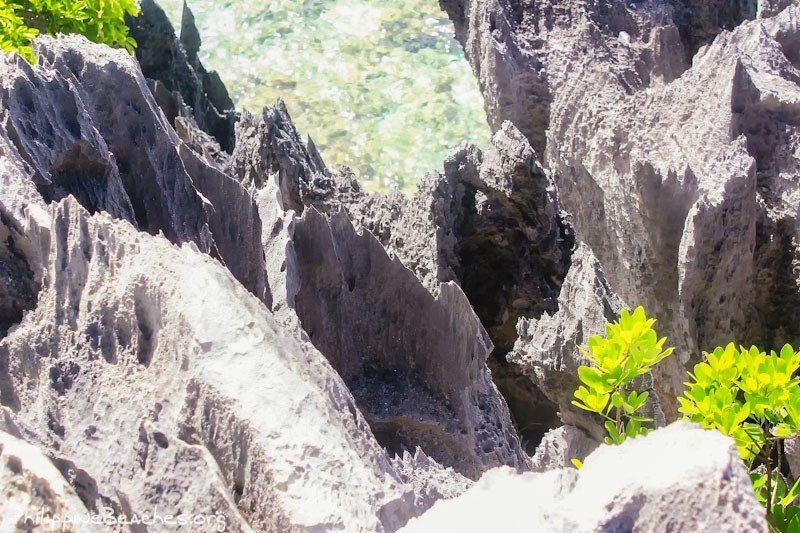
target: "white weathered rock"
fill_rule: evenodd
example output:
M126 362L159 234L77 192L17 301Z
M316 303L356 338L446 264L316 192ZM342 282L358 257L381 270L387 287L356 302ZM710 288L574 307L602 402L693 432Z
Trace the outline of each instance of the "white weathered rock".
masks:
M221 515L233 530L283 531L288 529L395 530L414 512L413 494L398 477L383 449L378 445L343 382L319 352L282 331L263 304L241 286L230 273L191 244L178 248L161 238L140 233L127 223L102 214L91 216L70 197L53 206L50 246L44 253L43 287L36 306L0 342L0 358L8 362L7 373L0 377L4 404L12 408L15 419L66 469L80 472L75 489L89 508L111 507L118 513L141 515L156 506L163 513Z
M581 470L569 469L554 470L544 473L517 474L506 467L490 471L468 491L456 499L437 502L428 512L410 522L402 531L406 533L434 531L487 531L500 529L507 532L540 531L556 532L623 531L659 532L680 531L768 532L764 510L755 499L747 472L732 440L717 432L703 430L697 426L680 422L654 432L647 437L630 440L619 446L602 446L587 458Z
M70 532L88 532L103 531L103 527L91 521L91 513L83 504L74 490L41 449L0 429L0 492L4 496L0 505L0 531L29 531L38 526L46 530Z
M584 431L572 425L565 425L547 432L537 447L534 455L531 460L532 464L532 471L541 472L572 466L572 459L583 460L603 442L591 437Z

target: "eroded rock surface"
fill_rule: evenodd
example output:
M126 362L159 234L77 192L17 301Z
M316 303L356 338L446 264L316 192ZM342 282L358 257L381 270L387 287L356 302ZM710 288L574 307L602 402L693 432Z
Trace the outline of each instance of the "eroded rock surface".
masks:
M261 228L254 201L236 180L222 176L219 170L184 146L156 104L135 59L123 51L91 44L82 37L71 36L58 39L43 36L35 44L40 63L33 67L20 58L4 55L0 60L0 100L3 126L0 131L8 158L16 161L17 171L29 176L44 202L53 202L72 194L90 212L104 211L152 234L162 233L173 243L195 242L199 250L218 257L244 285L261 299L270 300L260 242ZM9 259L4 261L8 268L22 268Z
M443 283L458 282L495 345L488 362L494 381L508 403L515 426L530 454L547 430L561 424L556 414L558 406L505 358L517 340L516 322L521 317L536 319L546 312L555 313L561 284L568 271L575 237L567 216L561 209L553 181L539 164L529 143L511 123L507 122L494 136L491 147L485 154L473 146L465 146L456 151L445 161L443 172L429 174L420 184L418 193L410 198L397 195L382 197L362 193L334 174L335 194L315 196L324 199L313 204L325 210L346 209L356 225L374 234L386 249L400 259L433 294L438 294Z
M682 389L684 365L718 344L730 341L758 344L765 348L800 342L800 328L790 318L800 306L798 236L798 158L794 148L798 130L795 107L800 92L797 62L799 7L776 2L763 5L764 19L745 21L756 16L753 2L580 2L471 0L464 2L443 1L479 81L494 128L507 119L514 122L537 150L558 185L562 204L572 214L577 236L593 248L613 289L631 306L642 304L659 321L657 330L677 346L678 357L667 359L657 370L656 384L668 419L678 414L669 400Z
M557 311L543 314L540 318L521 318L517 324L519 336L513 349L508 355L508 361L518 366L533 383L553 402L557 405L560 418L564 423L580 428L587 432L597 441L602 441L605 432L600 419L572 405L574 394L580 384L577 368L588 363L577 347L586 345L589 335L604 335L606 323L617 319L624 304L611 289L600 264L586 245L580 244L572 256L571 266L562 286L558 299Z
M18 531L33 530L36 526L76 533L81 531L94 532L104 531L101 526L85 519L90 515L76 492L42 450L15 435L0 430L0 487L3 494L2 513L0 513L0 527L4 531ZM48 518L55 520L48 523Z
M686 423L677 423L644 437L630 440L619 446L603 446L587 458L582 469L563 469L540 473L517 474L507 469L491 470L472 488L456 499L438 502L430 511L409 523L402 531L410 533L444 530L490 530L496 522L498 512L503 518L503 530L511 532L535 531L693 531L768 532L765 513L752 492L748 474L731 439Z
M107 505L126 516L141 515L156 506L164 512L221 516L235 530L281 531L291 527L303 529L395 529L413 513L413 495L399 479L383 449L375 441L345 385L318 351L281 331L262 302L247 292L223 267L188 244L179 249L162 238L137 232L131 225L102 214L92 216L70 197L51 207L50 248L44 251L44 284L37 306L0 342L0 352L9 365L3 404L12 408L16 422L25 427L64 469L81 473L74 487L90 511ZM305 451L285 453L296 446Z
M436 298L398 260L392 260L372 234L358 235L343 211L328 219L311 209L294 226L292 242L297 266L294 306L304 330L347 383L380 443L396 454L418 446L439 463L449 466L473 479L490 466L506 464L523 469L526 464L505 405L492 380L485 362L493 346L462 291L454 284L444 284Z
M126 22L130 29L130 35L137 41L136 56L144 76L153 81L154 93L168 120L174 124L177 117L190 117L201 130L209 133L225 152L232 153L235 143L235 126L239 116L225 86L216 72L206 70L198 58L201 41L192 13L187 4L183 4L182 24L179 38L163 10L152 0L141 0L140 13L137 17L126 16Z
M479 77L496 134L488 151L464 145L424 180L413 198L366 195L348 169L328 169L310 139L304 143L282 102L239 121L235 148L230 133L236 113L196 59L200 40L187 12L180 43L153 3L145 1L139 61L166 68L144 76L131 56L72 37L38 40L39 67L4 54L0 62L0 438L27 456L21 465L0 453L14 486L51 486L49 501L34 502L26 488L12 497L20 505L55 513L109 509L120 518L158 509L212 516L234 531L339 530L394 531L442 498L455 498L491 467L551 470L589 454L603 435L599 422L571 406L581 345L626 304L643 304L683 353L655 376L649 413L659 424L671 419L687 356L728 334L771 345L798 335L790 316L798 305L796 112L798 10L793 6L767 20L739 24L755 15L753 2L623 2L443 0ZM514 480L526 503L525 528L693 530L722 523L742 532L765 530L742 465L728 439L677 425L614 450L595 451L580 474L566 469ZM459 514L474 529L479 504ZM493 474L463 501L495 487ZM783 2L765 2L761 12L774 16Z

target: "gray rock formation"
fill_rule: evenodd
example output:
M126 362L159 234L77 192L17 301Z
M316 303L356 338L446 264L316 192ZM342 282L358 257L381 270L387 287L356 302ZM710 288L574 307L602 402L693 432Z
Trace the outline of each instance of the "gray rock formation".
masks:
M493 383L485 362L493 346L463 293L455 284L444 284L436 298L398 260L390 258L377 240L369 233L358 235L343 211L328 220L313 209L294 224L292 241L296 272L289 272L298 290L293 294L294 308L307 335L345 380L379 441L390 451L401 454L419 445L431 458L473 479L489 467L507 464L519 468L527 467L504 402Z
M591 437L585 432L572 425L567 424L547 432L538 446L534 455L531 460L533 472L544 472L560 468L569 468L574 466L572 461L576 459L582 461L600 445L601 441Z
M304 144L295 127L283 102L279 100L275 106L265 106L259 118L246 111L237 125L237 145L228 166L228 171L250 190L264 189L273 174L277 174L278 202L283 211L293 210L301 215L306 205L315 205L335 192L329 171L310 139L308 145Z
M192 244L177 248L162 237L149 236L103 213L92 216L70 197L51 207L52 226L38 228L41 242L49 242L41 263L30 265L45 279L36 307L0 341L0 357L9 363L4 377L3 404L13 409L13 418L61 469L89 512L108 507L129 518L157 509L166 514L218 516L233 530L339 529L394 530L413 514L413 494L398 478L385 452L374 439L345 385L318 351L283 332L262 303L243 288L222 265L203 254Z
M678 357L667 359L657 370L656 384L668 419L677 415L671 400L682 387L685 363L697 360L701 351L732 340L770 349L785 342L800 343L800 328L793 318L800 307L798 233L798 160L792 144L799 131L794 109L798 96L798 8L792 5L771 18L736 24L755 15L753 2L625 2L557 2L542 0L524 3L483 0L443 1L480 83L493 127L510 119L532 143L558 185L564 208L572 214L577 235L594 250L614 290L631 306L642 304L659 321L657 330L677 346ZM774 14L779 3L767 3L764 14Z
M168 120L174 125L177 116L190 117L201 130L211 135L225 152L231 153L235 144L235 125L239 117L225 86L216 72L206 70L197 56L202 42L191 11L184 1L180 39L176 34L164 11L152 0L141 0L140 13L137 17L126 16L126 22L130 30L130 35L137 41L136 56L145 78L152 80L155 95Z
M570 404L574 398L574 392L580 384L577 372L579 367L588 363L577 347L585 346L590 335L603 335L606 323L616 320L624 304L611 290L600 265L587 245L580 244L572 256L572 263L559 293L557 312L542 315L539 319L520 318L517 326L519 336L513 349L507 356L509 362L518 365L545 395L557 405L560 418L564 423L583 429L599 442L605 435L601 420Z
M255 179L246 188L228 174L191 122L176 121L192 144L182 142L158 108L147 84L130 56L72 37L38 41L39 65L32 68L14 56L2 58L3 123L0 165L4 278L3 337L0 346L0 402L12 411L14 424L24 428L24 440L41 448L77 493L86 511L130 518L148 512L148 505L184 513L206 511L235 530L334 529L394 530L439 498L458 495L471 482L449 466L475 479L487 468L503 464L528 469L504 403L484 363L492 345L462 291L453 283L432 294L369 234L358 234L342 211L330 218L311 207L299 220L289 209L307 204L332 211L344 201L338 191L361 194L347 171L329 171L313 148L305 149L284 109L266 110L261 119L277 122L276 129L242 126L242 149L231 161L251 160ZM245 287L270 306L266 270L274 271L279 289L274 315L244 292ZM71 179L59 179L52 162L75 145ZM283 405L280 415L258 413L258 405ZM265 263L262 244L285 264ZM334 367L328 365L307 339L321 345ZM330 287L319 266L331 267L335 284ZM294 184L279 193L269 185L291 180ZM388 407L382 393L389 389L398 401ZM357 394L356 401L334 370L338 370ZM135 381L117 389L110 384L133 377ZM304 512L317 499L330 503ZM338 311L320 319L318 308ZM286 171L295 151L303 156ZM245 151L266 142L269 150ZM103 169L87 182L87 170ZM315 253L329 259L315 266ZM52 136L36 143L40 130ZM342 491L344 478L356 486ZM302 181L298 171L313 168ZM208 473L193 480L195 470Z
M152 234L162 233L173 243L194 242L200 250L216 257L252 292L265 301L270 299L260 242L261 228L255 203L238 182L224 176L210 164L183 145L157 106L135 60L123 51L90 45L83 37L67 37L57 40L43 36L35 44L40 63L34 68L23 60L9 56L0 59L0 102L3 126L0 131L9 155L30 179L46 204L72 194L90 212L104 211Z
M347 181L346 171L328 171L319 155L304 146L281 102L265 109L259 118L245 113L238 129L239 141L231 159L231 172L256 193L263 220L272 220L273 231L264 241L276 296L274 311L289 310L312 343L325 355L350 388L378 440L387 449L400 456L419 447L429 458L470 478L477 478L485 469L503 464L527 469L527 460L522 452L504 401L492 382L486 363L492 344L462 291L454 284L436 285L436 291L429 290L398 259L390 257L379 241L369 232L358 233L341 207L356 207L364 197L354 182ZM292 212L304 213L297 219Z
M798 336L790 313L797 307L797 158L793 151L798 80L795 6L756 23L754 2L694 2L444 0L481 82L496 133L487 152L464 145L423 181L416 197L366 195L348 169L328 169L310 139L304 144L282 102L239 121L235 148L231 134L236 115L226 94L196 60L200 40L187 9L180 41L152 1L135 24L145 76L131 56L71 36L37 41L38 67L11 56L0 56L0 449L1 529L28 514L110 513L120 522L151 511L205 517L236 531L395 531L435 503L434 512L409 527L431 525L448 505L487 470L500 465L551 472L515 477L500 506L523 500L531 509L524 526L566 530L697 530L713 524L741 531L764 531L763 516L730 440L682 424L590 456L581 472L557 469L589 454L603 434L597 420L570 406L581 358L577 350L625 305L643 303L684 354L658 370L649 409L660 424L671 418L689 352L730 335L770 345ZM506 474L492 474L461 500L471 508L457 512L474 527L488 513L476 502ZM774 15L781 2L766 2L761 12ZM46 497L35 499L35 487L47 487Z
M561 285L569 268L574 239L571 225L561 209L553 182L538 163L530 145L513 125L506 122L492 140L492 146L485 154L473 146L462 147L445 161L443 173L431 174L423 180L417 194L411 198L394 195L379 197L364 194L333 176L337 188L335 194L314 196L324 199L313 204L329 211L341 208L346 209L358 226L374 234L388 251L400 259L433 294L438 294L442 283L454 281L460 285L495 345L488 362L494 380L509 406L516 427L530 453L547 430L560 424L556 413L558 406L544 395L518 368L507 363L506 358L517 338L516 324L519 317L538 318L544 313L554 313Z
M686 423L677 423L642 438L630 440L619 446L605 446L588 456L581 470L569 469L554 470L543 474L533 473L518 474L506 469L491 470L472 488L456 499L440 501L424 515L411 521L402 531L406 533L450 530L457 531L487 531L497 526L498 515L503 517L503 532L543 531L554 532L583 531L637 531L658 532L681 531L768 532L765 514L751 490L749 476L731 439Z

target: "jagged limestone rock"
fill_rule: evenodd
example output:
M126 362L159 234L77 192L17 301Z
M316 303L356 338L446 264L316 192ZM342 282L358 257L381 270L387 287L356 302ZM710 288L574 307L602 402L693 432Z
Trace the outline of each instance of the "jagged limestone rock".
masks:
M364 194L342 185L321 207L330 211L341 207L348 212L357 227L370 230L389 252L399 258L434 295L444 283L453 281L461 285L495 346L488 363L494 379L509 406L517 431L521 434L530 453L546 431L560 424L556 414L557 407L514 366L508 364L506 358L517 338L516 325L519 317L538 318L545 312L555 313L560 286L569 268L574 236L567 214L562 212L553 181L539 164L529 143L511 123L506 122L493 138L491 148L484 153L473 146L464 146L453 152L444 163L444 173L429 174L420 184L418 193L411 198L395 195L384 197Z
M131 225L102 213L92 216L70 197L51 207L52 225L47 229L49 248L43 251L43 287L36 305L0 343L0 357L10 363L4 379L3 404L14 410L14 417L63 468L81 472L75 488L88 508L111 507L118 513L140 515L156 506L164 513L222 515L233 530L283 531L289 528L394 530L414 514L414 495L398 477L385 453L376 442L345 385L316 349L281 330L263 303L245 290L222 266L189 244L179 248L162 238L140 233Z
M312 203L317 194L330 195L333 191L331 186L330 173L319 154L310 142L308 147L303 143L282 101L278 101L275 106L266 106L259 117L245 111L237 127L237 144L230 161L228 171L246 187L252 190L265 188L272 173L278 173L278 190L280 194L279 202L283 210L291 209L301 214L306 204Z
M586 432L571 425L564 425L546 433L541 442L536 448L536 452L532 458L532 471L537 472L543 472L556 469L574 466L572 462L575 459L582 461L601 444L601 441L591 437Z
M67 532L98 532L104 530L100 524L91 522L90 513L78 496L76 492L42 450L16 436L0 430L0 489L3 495L0 517L0 528L4 531L31 531L36 527Z
M345 170L330 172L316 153L305 147L281 102L256 117L245 114L239 126L239 142L232 158L231 172L255 192L262 217L273 230L263 239L275 294L274 309L288 325L296 322L345 379L381 443L399 456L418 447L437 462L473 479L492 465L506 464L527 469L527 462L510 422L506 404L492 383L485 361L493 346L459 287L423 278L425 285L397 259L392 259L370 232L358 233L345 210L364 228L370 210L394 200L405 202L400 196L385 201L363 194ZM431 243L432 231L413 235L406 230L410 241ZM415 227L429 223L426 215ZM300 219L285 210L304 214ZM412 268L427 260L419 257ZM381 234L375 223L369 229ZM400 224L396 218L386 222Z
M235 125L239 118L225 86L216 72L206 70L198 58L201 40L194 22L194 17L187 4L183 4L182 25L179 38L163 10L152 0L142 0L138 17L126 16L126 23L130 29L130 35L137 41L136 56L145 77L162 86L163 90L154 92L168 120L174 125L176 117L191 118L201 130L211 135L224 152L232 153L235 143ZM224 154L218 154L224 160Z
M495 129L505 118L513 121L538 150L557 184L563 206L572 215L577 236L591 247L603 266L611 286L630 306L643 305L659 322L659 334L666 335L678 354L657 366L655 384L668 420L678 416L673 399L681 391L686 367L717 344L731 341L758 344L767 349L789 342L800 344L800 329L792 317L800 307L798 233L798 158L793 147L799 131L794 109L798 100L797 5L792 5L770 18L746 22L755 15L753 2L590 2L538 0L522 3L476 0L457 2L443 1L480 83ZM516 98L517 91L528 94L527 100Z
M265 301L270 299L260 242L261 228L255 203L242 186L184 146L157 106L135 59L126 52L91 43L81 36L61 36L57 40L43 35L34 44L39 60L35 68L17 56L4 55L0 60L0 104L3 118L0 134L11 158L21 161L20 171L29 178L45 202L56 201L71 194L90 212L104 211L152 234L162 233L174 243L194 242L200 250L218 257L249 290Z
M296 270L287 275L295 278L294 308L306 333L344 379L380 442L395 454L419 446L436 461L474 479L489 467L505 464L525 469L526 461L509 420L507 408L491 379L486 363L492 345L462 291L454 284L444 284L436 298L397 260L391 258L371 233L358 235L343 211L328 219L311 208L293 225L292 240Z
M602 446L589 456L580 470L572 468L539 473L518 474L508 469L491 470L468 491L456 499L437 502L428 512L410 522L402 531L406 533L448 530L481 531L496 528L497 516L503 516L503 530L508 532L539 531L639 531L659 532L680 531L768 532L764 510L755 499L746 469L732 440L715 431L708 431L687 423L677 423L641 438L631 439L619 446Z
M556 312L543 314L539 319L521 318L517 325L519 336L512 351L508 355L508 361L518 366L550 400L557 404L560 418L564 423L581 428L599 442L604 436L603 420L571 404L575 391L580 384L578 377L578 367L589 363L577 347L586 346L588 338L593 335L605 335L605 324L617 319L624 304L611 289L600 264L586 245L581 243L573 254L570 269L561 287Z

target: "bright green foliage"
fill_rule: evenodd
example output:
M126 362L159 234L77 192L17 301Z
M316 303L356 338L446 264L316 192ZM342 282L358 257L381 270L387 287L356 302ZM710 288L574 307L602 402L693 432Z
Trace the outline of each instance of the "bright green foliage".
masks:
M5 51L15 51L30 61L34 61L31 40L40 33L54 34L59 33L78 33L97 43L107 44L114 47L123 47L131 53L136 45L135 40L128 35L128 29L124 22L124 14L138 15L138 7L135 0L20 0L8 2L0 1L0 47Z
M637 415L648 399L648 392L627 391L626 387L637 377L649 373L656 364L672 353L673 348L662 349L666 338L659 339L652 327L656 320L647 318L642 307L637 307L632 314L627 310L622 310L620 321L606 325L606 337L594 336L588 339L588 350L580 349L593 366L582 366L577 370L582 384L575 393L576 401L571 402L578 407L596 413L606 419L605 426L609 436L605 439L608 444L621 444L626 438L646 434L651 430L641 425L651 419Z
M769 355L755 347L737 349L732 343L723 348L719 347L705 355L705 361L696 365L684 396L679 399L681 412L704 427L718 430L734 439L740 454L749 465L756 495L769 511L772 528L781 531L800 531L800 509L788 505L800 492L800 479L788 490L780 473L782 457L780 441L800 435L800 378L795 376L800 366L800 352L795 352L791 346L785 345L778 354L773 351Z

